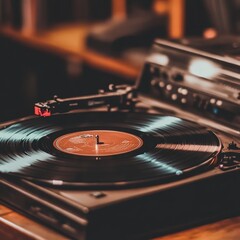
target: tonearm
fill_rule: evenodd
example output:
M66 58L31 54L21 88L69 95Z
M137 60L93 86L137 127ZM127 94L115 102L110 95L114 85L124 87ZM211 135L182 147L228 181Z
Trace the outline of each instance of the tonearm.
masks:
M50 116L55 113L59 113L66 112L77 109L93 108L94 107L107 106L109 112L113 108L133 110L136 102L137 92L135 86L125 85L116 85L110 84L107 91L100 90L98 94L68 98L63 99L56 96L51 100L44 102L40 102L36 103L34 107L34 111L35 115L43 116L46 117Z

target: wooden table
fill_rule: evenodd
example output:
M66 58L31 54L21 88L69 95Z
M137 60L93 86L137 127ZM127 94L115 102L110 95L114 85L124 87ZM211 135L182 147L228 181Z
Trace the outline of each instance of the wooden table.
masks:
M48 240L52 239L57 240L66 240L70 238L65 237L53 230L24 216L15 212L8 208L0 205L0 234L2 240ZM159 237L152 240L240 240L240 217L234 217L209 224L201 226L186 230L176 233L165 236Z
M132 62L130 63L123 60L96 53L86 48L85 39L88 32L91 27L91 24L70 23L72 24L62 24L51 29L48 29L41 32L35 32L34 27L28 25L20 30L16 30L9 26L5 25L0 26L0 36L2 35L27 46L54 53L64 57L73 57L93 67L131 79L135 80L139 74L142 66L137 65ZM184 24L185 0L155 0L161 14L169 14L168 36L176 38L184 36ZM126 0L113 0L113 17L122 18L126 15ZM28 4L26 11L22 14L27 14L29 9L33 24L29 24L34 26L35 11L37 11L37 4L32 0L32 6L30 11ZM159 11L155 9L157 13Z
M34 34L26 32L15 30L13 28L5 26L0 27L0 36L6 37L12 40L22 44L28 47L37 49L55 54L65 58L74 59L85 63L94 68L102 70L131 79L135 80L139 74L141 67L135 65L118 58L111 57L94 52L86 48L85 39L91 25L87 24L62 24L62 25Z

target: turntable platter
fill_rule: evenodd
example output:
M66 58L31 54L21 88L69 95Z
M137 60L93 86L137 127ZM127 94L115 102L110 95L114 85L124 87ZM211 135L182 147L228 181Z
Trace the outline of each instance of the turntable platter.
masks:
M90 187L119 187L164 182L178 179L193 173L207 168L214 163L216 157L221 150L221 142L214 133L195 123L175 117L137 113L109 112L87 112L56 115L48 118L35 118L16 123L0 130L0 172L12 176L30 179L45 184L65 186Z

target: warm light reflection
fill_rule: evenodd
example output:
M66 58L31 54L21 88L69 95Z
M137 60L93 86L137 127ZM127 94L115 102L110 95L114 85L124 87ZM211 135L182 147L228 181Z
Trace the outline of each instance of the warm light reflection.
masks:
M194 59L190 62L189 67L189 72L193 74L194 75L199 76L205 78L212 78L218 75L220 71L220 67L214 63L210 61L203 59Z
M33 164L37 164L36 163L41 161L45 161L45 159L49 159L49 154L44 152L31 152L30 155L26 154L22 155L23 156L18 155L17 160L13 160L15 159L5 157L4 159L5 160L1 162L0 170L2 173L7 172L5 173L14 172L20 172Z
M182 121L181 119L175 117L167 116L165 117L160 117L150 122L148 126L141 127L141 129L140 130L144 132L149 132L153 131L157 129L163 129L169 126L171 126L172 127L173 125L178 123Z
M157 144L156 148L161 149L173 150L180 151L190 151L203 152L207 152L211 153L220 151L221 150L221 146L206 145L190 144Z
M52 180L52 184L54 185L58 185L59 186L63 185L63 181L61 180Z
M148 60L150 61L161 65L164 66L168 65L169 61L169 57L167 55L156 53L154 53L150 55Z
M205 29L205 30L203 34L204 38L209 39L211 39L217 37L218 33L216 29L212 28L209 28Z
M99 149L98 144L95 144L95 153L98 154L99 153Z
M175 173L177 175L181 175L183 173L182 170L178 169L174 167L169 164L165 163L162 161L158 159L154 159L156 158L154 157L149 154L145 153L144 155L135 156L141 160L150 162L156 167L162 168L164 170L165 174L166 172L171 173Z

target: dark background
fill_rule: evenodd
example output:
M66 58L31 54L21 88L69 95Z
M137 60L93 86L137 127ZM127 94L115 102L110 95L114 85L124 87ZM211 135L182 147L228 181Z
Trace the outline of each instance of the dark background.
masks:
M1 111L0 118L0 122L32 114L33 110L33 106L35 102L42 101L49 99L56 95L60 97L67 97L95 93L101 88L106 88L109 83L133 83L134 79L129 79L106 70L97 69L80 62L76 61L71 62L68 57L60 56L43 49L37 49L10 38L0 33L0 107ZM212 28L222 34L238 34L240 29L239 12L239 0L233 0L227 1L221 0L217 1L209 0L187 0L185 8L185 30L184 37L203 37L205 29ZM46 30L58 25L69 23L86 23L99 22L111 19L111 12L112 4L111 0L41 0L39 3L38 21L36 25L37 31ZM0 27L10 26L13 29L20 31L23 23L22 8L23 1L19 0L0 0ZM147 0L129 0L127 3L127 17L151 11L152 1ZM223 6L227 10L223 13L217 9ZM169 38L168 33L162 34L161 37L165 38ZM68 69L72 67L76 69L74 74ZM162 23L164 29L168 23L168 20ZM124 27L129 27L126 23Z

